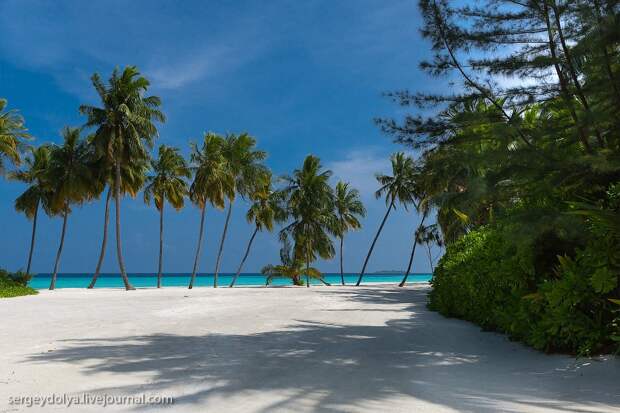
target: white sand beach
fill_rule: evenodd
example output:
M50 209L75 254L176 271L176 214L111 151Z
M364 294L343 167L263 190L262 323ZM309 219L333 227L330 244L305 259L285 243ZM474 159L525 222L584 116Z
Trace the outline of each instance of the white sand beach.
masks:
M0 342L0 412L24 412L66 410L63 405L32 406L9 404L9 397L91 394L174 397L174 408L155 405L72 406L69 411L270 412L275 411L382 412L620 412L620 360L612 358L578 359L562 355L545 355L499 335L482 331L473 324L446 318L425 308L427 287L422 285L401 289L391 286L291 288L199 288L190 291L184 288L146 289L128 292L117 290L72 290L42 291L40 295L0 300L0 309L5 335Z

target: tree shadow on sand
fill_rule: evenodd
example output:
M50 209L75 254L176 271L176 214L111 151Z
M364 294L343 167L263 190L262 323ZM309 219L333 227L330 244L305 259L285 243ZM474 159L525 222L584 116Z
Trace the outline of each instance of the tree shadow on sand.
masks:
M225 398L244 393L277 393L277 402L265 406L261 411L307 409L334 412L349 411L371 406L393 406L389 398L412 398L462 411L490 412L548 408L559 411L596 411L599 406L620 405L616 376L607 369L599 370L596 362L587 363L563 356L548 356L508 341L501 335L480 332L478 328L464 321L446 319L425 309L426 295L425 290L353 288L345 290L316 289L316 294L339 294L348 300L367 303L369 311L385 311L397 303L405 314L382 325L354 325L321 323L310 320L297 320L285 329L245 335L213 334L191 336L164 334L118 337L110 339L78 339L65 341L63 346L54 352L32 355L27 362L80 363L86 374L111 373L120 375L137 374L147 378L140 385L97 389L97 391L120 394L156 393L162 395L183 393L175 398L175 406L204 406L212 397Z

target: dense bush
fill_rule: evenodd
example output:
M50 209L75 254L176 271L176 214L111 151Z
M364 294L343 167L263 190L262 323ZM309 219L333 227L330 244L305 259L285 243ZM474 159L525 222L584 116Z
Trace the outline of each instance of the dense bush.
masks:
M496 225L484 227L470 232L448 247L435 272L429 306L447 316L462 318L478 324L485 329L503 332L538 349L583 354L611 351L618 348L619 333L617 304L618 274L613 268L608 251L601 245L590 245L582 249L577 249L574 257L562 256L556 258L556 264L551 272L537 272L535 264L540 255L533 247L537 244L535 240L529 243L513 242L513 228Z
M32 295L37 294L37 291L27 286L27 284L31 277L29 275L22 272L10 273L4 270L0 269L0 298L14 297L26 295Z

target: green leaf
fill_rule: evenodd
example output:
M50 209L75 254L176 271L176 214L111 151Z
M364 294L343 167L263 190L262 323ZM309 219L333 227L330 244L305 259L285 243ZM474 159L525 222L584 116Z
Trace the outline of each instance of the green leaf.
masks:
M597 293L605 294L614 289L617 285L617 277L604 267L597 270L595 272L591 277L591 282L592 286Z

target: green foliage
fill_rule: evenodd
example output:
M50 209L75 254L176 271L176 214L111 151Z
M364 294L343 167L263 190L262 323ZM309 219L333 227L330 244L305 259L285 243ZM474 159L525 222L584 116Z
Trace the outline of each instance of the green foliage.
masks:
M455 242L449 245L436 270L432 282L429 306L447 316L463 318L479 324L485 329L500 331L542 350L589 354L612 349L618 321L613 302L609 300L609 294L618 284L618 274L608 269L606 252L593 245L577 251L575 257L560 257L554 273L540 274L534 272L534 256L531 247L534 243L526 244L513 242L511 226L485 227L472 231Z
M31 276L22 272L10 273L4 270L0 269L0 298L5 298L37 294L37 291L27 286L28 281L30 280Z

